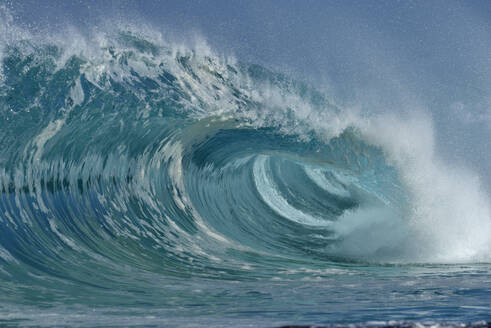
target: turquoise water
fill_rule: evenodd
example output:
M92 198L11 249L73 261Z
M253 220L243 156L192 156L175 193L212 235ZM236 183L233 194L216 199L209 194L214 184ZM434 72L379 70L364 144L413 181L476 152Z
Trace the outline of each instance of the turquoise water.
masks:
M490 242L491 230L489 205L477 178L469 172L450 167L435 154L431 121L423 115L403 119L389 115L369 116L341 107L316 88L260 66L238 62L235 58L218 55L202 42L186 47L136 29L101 32L89 40L78 35L65 39L35 37L12 28L1 47L0 120L0 324L16 326L204 326L274 326L286 324L326 324L402 322L474 322L488 319L491 309Z

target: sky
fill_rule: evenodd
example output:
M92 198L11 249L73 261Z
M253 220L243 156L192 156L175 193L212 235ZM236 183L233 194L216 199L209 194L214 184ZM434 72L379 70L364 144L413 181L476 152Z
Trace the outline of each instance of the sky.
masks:
M13 1L0 0L12 9L18 23L30 26L33 30L44 28L60 30L71 24L82 30L104 25L113 20L124 20L148 24L166 33L183 39L199 34L217 51L236 56L241 61L258 63L309 81L330 93L341 104L372 112L408 112L422 110L431 114L437 133L437 140L441 154L447 161L464 164L473 168L491 185L491 39L491 1L460 1L442 0L420 1L348 1L308 0L218 1L214 0L168 1L145 0L133 1L69 1L61 0L41 1L35 0Z

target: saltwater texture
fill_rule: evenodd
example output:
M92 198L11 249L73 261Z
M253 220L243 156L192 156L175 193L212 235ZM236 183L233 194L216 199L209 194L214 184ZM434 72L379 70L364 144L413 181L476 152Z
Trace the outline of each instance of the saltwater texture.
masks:
M232 58L216 55L203 43L185 46L163 40L157 34L130 29L95 34L89 39L74 34L67 38L33 37L9 24L3 17L0 82L0 324L47 326L205 325L226 326L379 322L383 321L470 322L489 319L491 297L489 268L491 225L488 199L479 186L479 179L470 172L444 164L435 153L431 120L423 113L402 119L390 115L368 116L340 107L313 87L256 65L238 63Z

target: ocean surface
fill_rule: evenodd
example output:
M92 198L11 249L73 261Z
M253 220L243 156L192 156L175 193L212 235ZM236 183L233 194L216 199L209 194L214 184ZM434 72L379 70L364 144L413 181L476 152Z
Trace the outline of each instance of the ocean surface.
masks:
M432 120L422 113L404 117L389 114L369 115L339 105L319 88L272 69L219 54L204 42L196 41L191 45L170 41L149 30L131 27L100 30L89 38L70 32L69 36L33 35L12 24L4 14L0 36L0 326L79 327L160 326L269 327L298 324L310 325L355 324L360 326L437 324L453 326L491 320L491 216L489 199L475 173L449 165L436 154Z

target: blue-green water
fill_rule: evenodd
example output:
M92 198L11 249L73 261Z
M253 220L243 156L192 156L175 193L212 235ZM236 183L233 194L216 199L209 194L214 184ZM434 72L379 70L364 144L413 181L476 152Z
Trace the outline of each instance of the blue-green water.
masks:
M182 46L133 29L100 33L89 39L77 35L67 39L33 37L12 28L1 46L0 115L0 324L26 326L273 326L287 324L331 324L389 322L474 322L491 318L490 221L488 202L474 174L448 166L435 154L431 124L427 117L368 116L338 106L316 88L254 64L242 64L232 58L217 55L205 45Z

